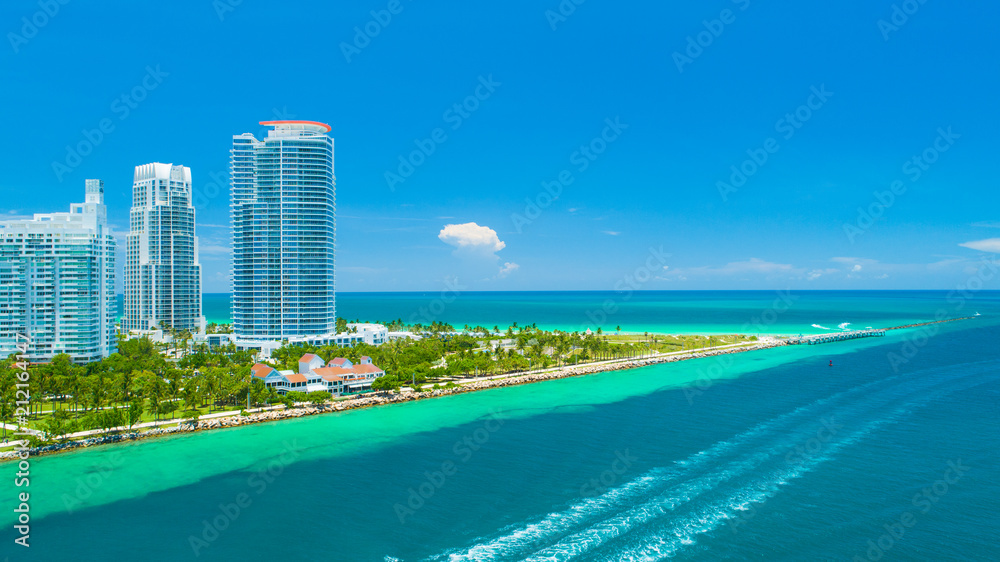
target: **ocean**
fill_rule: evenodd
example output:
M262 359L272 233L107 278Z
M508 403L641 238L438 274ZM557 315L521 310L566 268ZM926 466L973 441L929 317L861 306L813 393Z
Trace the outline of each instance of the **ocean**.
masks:
M6 536L0 554L15 560L181 559L234 560L310 559L396 561L533 560L998 560L1000 549L1000 293L983 292L795 293L790 305L776 293L635 293L601 324L631 331L730 331L760 321L763 332L796 333L843 325L884 327L982 313L971 320L889 332L888 336L814 346L795 346L618 371L356 411L90 449L31 460L31 549L14 546L12 509L4 509ZM581 324L614 293L463 294L440 310L440 321L489 325L515 321L562 329ZM338 295L343 316L377 320L403 316L435 295ZM0 493L15 506L14 463L0 465L10 475Z
M942 304L951 312L955 305L945 302L948 293L929 291L659 291L625 292L603 291L556 292L444 292L364 293L337 293L337 315L350 320L385 322L401 319L408 324L418 323L428 325L435 321L449 323L459 329L466 325L505 328L515 322L522 326L532 324L547 330L583 331L587 329L613 331L619 327L626 332L689 333L710 334L745 333L812 334L862 328L917 323L933 317ZM208 322L231 323L230 295L217 293L203 295L203 312ZM974 314L972 308L953 312Z

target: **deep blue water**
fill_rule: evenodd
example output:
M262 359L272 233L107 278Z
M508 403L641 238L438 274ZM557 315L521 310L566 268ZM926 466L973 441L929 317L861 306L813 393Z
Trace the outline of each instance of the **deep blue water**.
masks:
M36 460L39 492L74 489L73 484L112 465L93 495L106 498L70 512L52 497L34 522L30 559L253 560L294 559L371 560L774 560L999 560L1000 544L1000 300L992 293L975 296L983 317L930 329L895 331L885 338L764 351L549 382L369 410L99 449ZM862 316L865 301L845 301L844 316ZM250 501L234 518L225 515L241 497ZM926 314L919 298L903 317ZM303 448L287 465L280 459L296 448ZM173 483L185 469L195 480ZM956 312L941 294L937 307ZM281 446L299 435L300 445Z
M941 291L642 291L636 292L590 291L566 292L543 291L539 292L465 292L337 293L337 315L351 320L386 322L401 319L408 324L419 323L427 325L434 321L450 323L460 329L466 324L505 328L513 324L537 324L540 328L572 331L601 328L608 332L619 327L628 332L687 333L819 333L838 330L840 325L848 323L850 328L883 327L932 319L939 308L946 304L950 314L974 313L974 302L961 310L946 301L948 293ZM231 322L229 294L206 294L203 299L204 313L208 321Z

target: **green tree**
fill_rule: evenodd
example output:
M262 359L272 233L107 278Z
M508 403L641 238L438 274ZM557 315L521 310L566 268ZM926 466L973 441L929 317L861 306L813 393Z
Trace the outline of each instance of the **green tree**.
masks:
M74 421L70 419L69 413L64 410L58 410L53 412L51 416L43 424L45 430L52 439L62 440L66 435L75 431L77 425Z
M314 405L319 405L323 404L327 402L331 399L331 393L324 391L315 391L308 393L307 398L310 403Z
M400 386L398 379L390 375L385 375L377 378L372 384L371 389L380 392L389 392L397 390Z
M141 399L136 398L128 406L125 413L125 418L126 424L130 431L141 419L143 408Z

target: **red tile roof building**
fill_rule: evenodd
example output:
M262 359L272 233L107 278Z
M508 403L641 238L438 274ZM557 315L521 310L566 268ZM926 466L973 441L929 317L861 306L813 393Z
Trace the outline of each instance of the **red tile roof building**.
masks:
M361 363L356 365L346 358L338 358L331 360L326 367L322 359L314 354L305 354L298 360L299 372L279 371L268 365L261 363L254 365L251 369L252 376L263 380L266 386L274 388L280 395L292 391L311 392L318 391L330 392L333 396L369 391L374 380L386 373L375 365L369 357L361 357Z

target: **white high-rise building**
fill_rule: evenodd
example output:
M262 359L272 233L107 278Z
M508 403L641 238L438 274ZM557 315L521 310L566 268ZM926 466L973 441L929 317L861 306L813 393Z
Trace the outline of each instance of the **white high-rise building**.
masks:
M272 127L266 138L260 140L248 133L234 136L231 154L231 210L233 229L233 325L238 345L250 347L281 340L332 343L336 341L335 276L336 201L334 166L334 141L329 135L330 125L308 121L271 121L260 124Z
M195 212L192 202L192 181L190 168L169 164L151 163L135 167L129 233L127 239L127 258L125 269L123 331L169 329L178 331L187 330L193 333L203 331L205 323L202 313L201 274L198 252L198 241L195 235Z
M107 224L103 180L86 180L86 198L84 204L71 204L69 213L35 214L33 218L0 222L0 353L5 357L17 351L17 344L29 337L28 356L30 361L44 362L61 353L69 354L75 362L84 363L107 357L117 349L114 324L117 313L115 286L116 239Z

